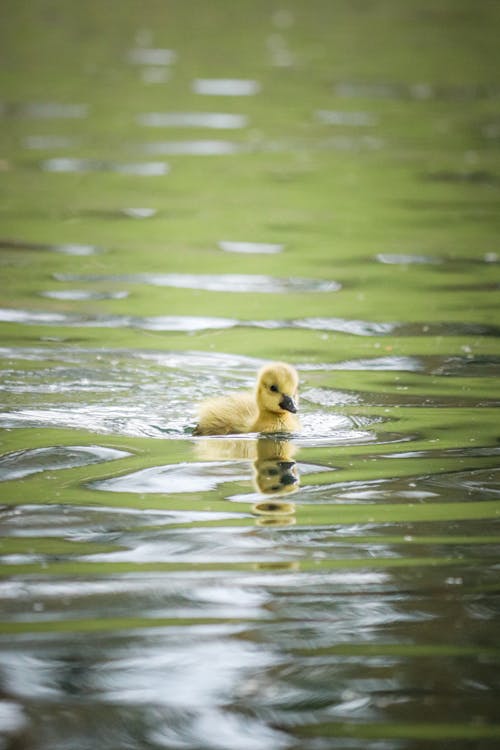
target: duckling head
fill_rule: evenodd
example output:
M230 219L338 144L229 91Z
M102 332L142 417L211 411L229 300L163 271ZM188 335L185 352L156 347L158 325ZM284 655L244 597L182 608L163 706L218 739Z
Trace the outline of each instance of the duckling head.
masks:
M296 413L298 406L298 375L295 369L291 366L285 363L278 362L266 365L260 370L257 381L256 397L260 412L265 411L280 414L287 412Z
M299 476L296 462L292 460L286 461L269 459L259 460L254 461L254 484L257 490L264 494L284 494L293 492L297 490L299 486Z

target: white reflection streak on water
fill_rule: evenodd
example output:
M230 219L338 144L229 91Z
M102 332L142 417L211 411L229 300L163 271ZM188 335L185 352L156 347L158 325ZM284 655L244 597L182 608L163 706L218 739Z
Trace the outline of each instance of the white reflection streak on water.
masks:
M324 124L330 125L347 126L364 127L376 125L378 121L375 115L367 112L351 112L324 110L318 110L315 114L317 120Z
M401 325L396 323L386 323L335 318L317 318L270 320L239 320L230 318L191 316L165 316L137 317L118 315L105 315L97 316L50 312L12 308L0 308L0 321L22 323L32 325L50 323L61 325L84 327L120 327L142 328L148 330L182 331L191 332L213 329L225 329L239 326L275 330L293 328L347 333L362 336L384 336L395 332ZM119 291L69 289L40 291L40 296L54 299L72 300L124 299L130 294L124 290ZM280 246L264 245L257 243L226 243L232 246L231 252L272 254L279 251ZM66 274L61 280L73 280ZM85 281L88 279L75 278L74 280ZM233 247L243 245L243 249ZM307 280L301 280L305 285ZM122 278L121 281L130 281ZM248 284L255 283L249 280Z
M68 148L73 148L80 143L76 137L70 136L44 135L32 135L24 138L22 143L25 148L36 150L44 150Z
M113 281L144 284L149 284L153 286L195 289L220 292L278 293L315 291L323 293L340 291L341 285L337 282L332 280L310 279L295 277L282 278L257 274L224 274L156 273L141 273L130 275L87 275L67 273L54 275L55 279L61 281Z
M267 243L244 241L232 241L222 240L218 242L219 248L225 252L229 252L247 254L276 254L282 252L284 248L284 245L277 243Z
M61 173L112 172L140 176L162 176L168 174L170 170L169 164L162 162L145 162L127 163L111 162L64 157L45 160L41 162L40 166L43 171Z
M156 66L169 66L176 62L177 58L176 52L170 49L160 48L137 47L129 52L128 57L129 62L139 65Z
M225 113L209 112L153 112L139 115L137 118L138 123L148 127L185 127L219 129L238 129L245 128L248 124L248 119L247 115Z
M71 290L49 290L41 292L39 295L50 299L55 299L67 301L97 300L102 299L123 299L130 295L128 291L115 291L111 292L103 291L97 291L77 289L73 289ZM0 309L0 319L2 315L2 311ZM70 322L71 318L68 318L68 322Z
M192 84L193 93L204 95L223 96L251 96L259 93L261 89L259 82L254 80L240 79L195 79Z
M151 218L158 213L156 209L145 207L131 207L129 208L124 208L120 210L120 213L130 218L137 219L144 219Z
M245 150L245 146L236 142L217 140L189 140L180 141L168 141L148 143L143 145L142 149L145 153L153 155L185 155L206 156L229 155L238 153Z

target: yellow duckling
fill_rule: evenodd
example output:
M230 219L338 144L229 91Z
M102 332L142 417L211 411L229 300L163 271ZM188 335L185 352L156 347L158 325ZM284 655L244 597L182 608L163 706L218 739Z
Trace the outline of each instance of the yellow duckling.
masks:
M255 391L232 393L225 396L209 399L200 405L198 424L194 431L194 435L219 435L255 432L292 432L300 429L300 424L296 416L298 400L298 375L295 369L286 363L277 362L263 366L258 375Z

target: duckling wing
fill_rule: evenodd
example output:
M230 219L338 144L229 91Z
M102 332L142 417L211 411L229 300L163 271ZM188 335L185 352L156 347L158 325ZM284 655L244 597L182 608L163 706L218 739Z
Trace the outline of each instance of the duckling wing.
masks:
M199 411L199 422L194 434L200 435L219 435L249 432L257 417L257 408L254 395L251 391L231 394L227 396L209 399L201 404Z

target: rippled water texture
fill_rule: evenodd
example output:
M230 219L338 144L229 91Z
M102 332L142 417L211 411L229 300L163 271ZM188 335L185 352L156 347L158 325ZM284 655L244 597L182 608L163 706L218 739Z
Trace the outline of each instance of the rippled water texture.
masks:
M8 0L0 9L0 182L0 432L0 750L496 750L500 744L500 548L499 313L500 160L499 5L467 0L350 2L237 0L79 3ZM300 376L300 433L194 437L199 401L252 386L259 368L271 359L294 363Z

